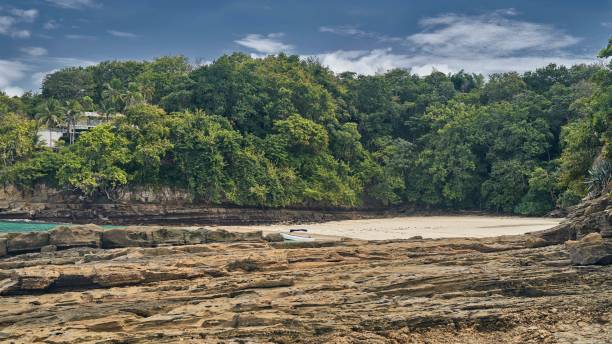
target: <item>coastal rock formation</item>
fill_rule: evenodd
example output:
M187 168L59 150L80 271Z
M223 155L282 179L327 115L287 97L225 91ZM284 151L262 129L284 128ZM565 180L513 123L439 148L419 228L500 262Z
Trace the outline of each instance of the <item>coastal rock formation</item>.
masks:
M104 248L147 247L170 246L222 242L259 241L270 240L262 236L262 231L237 232L231 232L221 229L197 228L177 228L158 226L151 226L147 227L133 226L104 230L100 226L91 225L59 226L47 232L9 233L0 238L0 257L5 255L32 252L46 252L71 248L82 247Z
M16 254L28 252L32 252L39 251L43 247L49 245L49 232L29 232L27 233L8 233L3 236L6 238L6 252L9 254Z
M93 225L84 225L80 226L59 226L53 229L49 233L49 241L50 245L54 245L56 248L63 249L74 247L88 246L95 247L101 247L102 230L99 226Z
M608 238L612 237L612 205L610 205L610 194L607 193L597 198L588 200L575 206L570 209L565 221L558 225L550 229L533 234L553 244L563 243L569 240L579 240L591 233L600 233L604 238Z
M557 226L547 230L533 233L537 237L542 240L547 244L556 244L565 243L565 248L569 251L571 262L576 265L607 264L612 264L612 206L609 202L610 196L609 192L594 199L588 200L572 208L567 216L567 220Z
M575 241L571 240L566 242L565 246L569 252L572 263L578 265L585 265L598 264L603 265L612 263L612 241L603 239L599 233L592 233L585 236L580 241Z
M125 190L117 200L111 202L107 199L101 199L85 202L76 195L47 187L41 184L36 186L33 190L19 190L11 186L0 188L0 219L24 219L54 222L79 223L85 224L89 223L123 225L143 224L170 225L247 225L295 222L305 223L378 217L383 216L386 212L371 210L366 212L362 211L339 209L273 209L226 207L193 203L184 191L169 188Z
M261 234L226 233L209 229L193 231L202 243L149 246L161 236L178 243L178 231L133 230L137 246L116 248L76 247L56 251L19 254L0 258L0 342L15 343L203 343L491 343L607 343L612 339L612 266L572 266L569 253L563 245L541 245L541 239L530 236L510 236L482 239L420 239L372 242L349 240L322 241L296 244L261 240Z

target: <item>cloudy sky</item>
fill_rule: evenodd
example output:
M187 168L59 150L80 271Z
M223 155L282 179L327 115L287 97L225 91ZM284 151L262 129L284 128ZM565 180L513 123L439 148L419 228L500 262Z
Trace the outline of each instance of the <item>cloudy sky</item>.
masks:
M594 56L612 33L612 0L495 1L491 0L370 1L358 0L261 1L147 0L1 0L0 5L0 89L12 95L28 90L38 91L44 74L64 67L78 65L84 66L110 59L150 59L158 56L184 54L194 63L211 61L223 54L240 51L259 56L281 52L316 57L336 72L347 71L371 74L398 67L411 68L413 72L423 75L430 73L433 68L445 72L454 72L461 69L485 74L512 70L525 71L553 62L566 65L594 62Z

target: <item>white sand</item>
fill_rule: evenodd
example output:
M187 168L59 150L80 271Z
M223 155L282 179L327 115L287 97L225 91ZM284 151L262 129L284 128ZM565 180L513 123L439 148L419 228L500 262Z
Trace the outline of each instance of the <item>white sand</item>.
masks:
M336 221L314 224L291 225L243 226L221 226L229 230L235 230L258 229L267 232L286 232L292 228L307 228L308 233L315 234L346 237L368 240L404 239L416 236L427 238L476 237L487 237L505 235L514 235L551 228L559 223L563 219L545 218L505 217L487 216L408 216L402 217L375 219Z

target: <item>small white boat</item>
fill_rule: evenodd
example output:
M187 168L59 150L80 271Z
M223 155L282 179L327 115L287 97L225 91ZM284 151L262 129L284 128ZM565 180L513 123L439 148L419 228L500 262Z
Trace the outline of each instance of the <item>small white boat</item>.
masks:
M314 238L302 236L288 234L286 233L280 233L280 234L285 240L299 242L313 242L317 239Z

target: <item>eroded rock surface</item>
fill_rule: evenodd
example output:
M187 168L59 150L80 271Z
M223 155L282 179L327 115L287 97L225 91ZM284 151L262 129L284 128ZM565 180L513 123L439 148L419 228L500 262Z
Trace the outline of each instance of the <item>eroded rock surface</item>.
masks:
M596 198L588 200L572 208L569 213L566 221L548 230L532 233L534 236L547 245L553 243L561 243L565 242L565 248L568 250L572 264L577 265L590 265L594 264L605 265L612 264L612 206L609 201L612 196L609 191Z
M612 266L572 266L565 245L544 245L541 238L529 236L510 236L486 239L453 239L370 242L350 240L293 244L264 241L255 234L237 236L203 229L189 237L171 231L121 239L136 240L137 247L106 248L81 247L42 253L38 252L8 256L0 259L0 342L14 343L425 343L611 343ZM181 245L150 247L160 236Z
M612 242L604 240L599 233L592 233L587 235L580 240L576 241L571 240L566 242L565 245L569 252L572 263L578 265L590 265L594 264L605 265L612 263Z
M538 232L533 234L551 243L562 243L569 240L579 240L591 233L599 233L604 238L608 238L612 239L612 206L610 203L611 194L607 193L594 199L590 199L571 208L565 221L558 225L550 229Z

